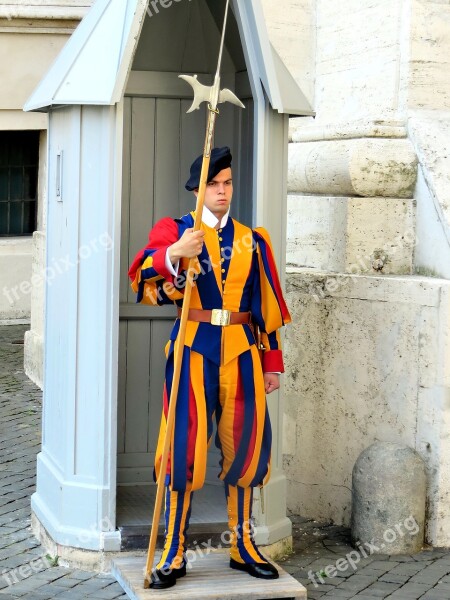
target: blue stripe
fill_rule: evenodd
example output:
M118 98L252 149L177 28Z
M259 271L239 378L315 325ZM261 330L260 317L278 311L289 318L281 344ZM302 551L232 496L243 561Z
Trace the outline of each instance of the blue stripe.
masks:
M265 241L262 237L257 234L260 249L266 277L270 284L272 289L279 308L280 314L282 317L283 313L281 308L278 296L276 292L272 277L271 271L268 263L267 254L269 250Z
M203 377L207 417L207 439L209 440L213 432L213 415L220 406L219 399L219 366L204 357L203 362Z
M261 330L261 331L265 331L265 322L262 313L261 283L260 279L259 268L259 264L255 254L255 261L254 259L253 269L255 274L254 277L252 293L251 302L251 308L252 318L257 324Z
M270 459L272 442L272 432L269 413L266 404L264 427L260 454L255 476L250 484L250 486L254 487L262 483L265 476L268 470L268 464Z
M270 349L274 350L279 349L279 347L277 337L277 331L275 331L268 334L268 340Z
M210 323L200 322L192 345L192 350L201 354L219 366L221 361L221 352L222 328L211 324Z
M253 303L253 294L256 282L259 286L259 273L257 256L255 251L253 249L252 262L249 274L243 288L239 310L241 312L245 312L250 311Z
M224 249L224 253L221 253L221 258L225 259L223 264L221 268L225 269L222 279L226 279L229 270L231 257L233 252L234 230L234 225L233 220L229 218L226 225L222 230L219 237L222 237L222 242L220 242L220 247Z
M172 489L183 492L186 488L187 476L187 468L186 464L188 437L189 417L189 398L190 376L189 364L190 362L190 348L184 346L183 353L178 394L176 406L176 411L174 435L173 463L172 468L173 476Z
M232 464L225 479L230 485L236 485L244 466L248 451L254 422L255 398L255 394L253 364L251 353L249 350L238 356L239 363L240 377L242 382L244 395L244 421L239 446Z
M175 517L175 521L173 525L172 538L171 544L166 557L165 560L164 566L169 567L176 556L180 545L180 530L181 522L183 514L183 506L185 498L185 493L179 492L177 496L177 504ZM166 536L169 532L168 529L168 525L166 525Z
M196 280L196 283L203 309L209 310L222 307L222 296L218 286L216 278L214 273L214 269L210 267L210 257L205 244L204 243L202 251L198 258L199 258L200 264L204 271Z

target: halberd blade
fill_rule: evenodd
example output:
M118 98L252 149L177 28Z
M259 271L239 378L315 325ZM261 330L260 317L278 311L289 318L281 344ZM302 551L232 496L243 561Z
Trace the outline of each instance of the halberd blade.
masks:
M179 77L183 79L192 86L194 93L194 99L192 104L186 113L189 113L199 109L202 102L209 102L210 100L212 87L201 84L198 80L197 75L192 76L188 75L179 75Z
M215 86L205 86L198 81L197 75L192 76L188 75L179 75L179 77L189 83L193 89L194 93L194 99L192 104L186 113L189 113L199 109L202 102L208 102L212 104L213 102L214 91L216 90ZM241 108L245 108L244 104L239 99L231 90L224 88L219 92L218 103L229 102Z
M220 103L229 102L238 106L242 108L245 108L245 106L240 100L232 91L227 88L225 88L220 91L219 98L218 102Z

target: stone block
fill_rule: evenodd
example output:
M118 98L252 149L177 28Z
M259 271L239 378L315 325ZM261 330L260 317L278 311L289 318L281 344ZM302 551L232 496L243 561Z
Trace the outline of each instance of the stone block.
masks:
M332 121L348 118L356 118L369 114L378 114L397 105L398 101L398 71L399 67L398 48L402 2L398 0L363 3L355 0L345 0L339 3L333 3L326 0L318 0L317 5L317 63L316 82L317 92L316 103L318 119Z
M27 375L32 381L42 389L43 389L43 372L44 350L44 339L42 335L37 334L32 330L25 332L24 345L24 368Z
M286 280L287 298L294 322L287 328L285 342L285 417L296 424L295 448L291 440L283 465L287 480L287 503L290 512L319 520L332 520L337 524L350 524L352 468L360 452L376 440L396 441L416 449L426 464L428 479L428 496L429 518L426 542L446 547L449 543L450 445L448 408L449 404L448 351L447 336L436 332L447 329L449 281L414 276L355 276L293 268L288 271ZM431 370L426 365L431 361L436 365Z
M289 194L288 199L287 244L287 265L347 273L394 274L412 273L413 264L413 253L415 240L414 223L414 204L412 200L406 199L375 197L377 198L315 196L295 194Z
M414 0L411 4L410 45L409 92L409 108L425 108L445 110L450 109L450 59L450 37L448 24L450 17L450 7L448 3L437 1L423 2L419 0Z
M375 442L361 453L356 462L352 474L352 540L355 544L370 542L392 555L417 552L421 550L424 539L426 484L425 466L418 453L408 446L390 442Z
M7 238L0 238L0 266L1 280L0 303L0 319L22 319L30 317L31 309L31 293L32 287L30 282L31 278L32 260L32 243L30 238Z
M269 37L270 41L312 105L314 99L315 47L316 30L314 26L315 20L315 0L264 0L262 4Z

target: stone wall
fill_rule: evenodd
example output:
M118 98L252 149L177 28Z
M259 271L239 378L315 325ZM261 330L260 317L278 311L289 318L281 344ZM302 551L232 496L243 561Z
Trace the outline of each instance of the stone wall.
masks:
M339 3L326 0L317 0L316 104L317 119L321 121L335 122L374 117L395 118L398 110L399 74L402 58L399 48L402 31L402 10L403 0L380 0L373 2L361 2L357 0L343 0Z
M31 285L29 284L31 276L31 268L32 242L30 238L0 238L0 271L1 275L0 312L0 320L19 319L29 319L30 315L31 295Z
M417 0L378 0L368 3L344 0L338 4L316 0L316 31L314 104L316 119L292 119L290 133L287 262L287 293L294 320L286 335L285 466L288 482L288 508L297 514L346 524L350 523L352 466L361 451L376 440L406 443L417 450L427 465L427 542L447 547L450 543L450 452L447 431L450 418L449 295L450 256L449 173L450 44L448 3Z
M262 4L270 41L299 85L309 102L313 105L315 89L314 84L316 34L315 24L316 0L262 0Z
M404 443L418 451L427 464L429 480L427 538L437 544L446 544L450 523L449 489L446 484L450 455L450 440L445 432L450 416L447 403L450 399L450 336L441 339L439 331L444 323L448 324L450 281L417 277L383 277L323 273L290 268L287 277L287 295L294 322L288 329L285 344L287 356L284 463L288 484L288 507L295 513L349 525L351 509L351 475L353 466L360 452L376 440Z
M408 109L430 109L434 111L450 111L450 4L441 0L412 0L410 11L410 43L408 48L409 54L408 85L405 85L405 93Z

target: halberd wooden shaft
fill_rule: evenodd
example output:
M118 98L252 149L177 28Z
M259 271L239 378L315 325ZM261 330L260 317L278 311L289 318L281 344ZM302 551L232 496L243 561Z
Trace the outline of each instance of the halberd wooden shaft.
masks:
M174 369L167 418L165 436L157 485L157 489L146 565L145 569L144 588L148 590L150 583L151 570L153 565L160 517L165 485L165 480L170 448L173 444L172 440L174 432L174 427L176 404L178 395L186 329L192 289L194 284L193 279L194 268L198 259L194 257L189 260L186 276L186 281L180 320L180 325L174 348ZM210 163L212 139L216 118L218 111L209 106L209 113L198 195L196 205L193 231L198 231L201 227L203 207Z

